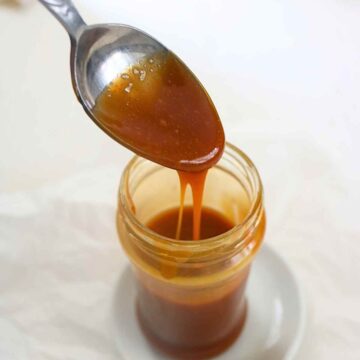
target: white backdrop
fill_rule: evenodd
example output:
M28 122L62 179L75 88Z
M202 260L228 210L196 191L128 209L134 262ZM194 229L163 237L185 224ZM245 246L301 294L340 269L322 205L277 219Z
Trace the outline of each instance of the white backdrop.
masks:
M257 165L264 181L269 222L266 241L274 246L289 262L301 281L309 303L311 322L308 333L310 340L302 359L360 359L360 284L357 277L360 272L360 227L359 223L360 181L360 101L360 2L353 0L286 1L184 0L133 0L128 2L111 0L77 0L77 5L88 22L121 22L136 26L152 34L184 59L202 81L215 102L223 122L228 140L245 150ZM24 359L21 344L25 343L31 359L53 359L48 348L33 339L21 328L24 312L33 313L34 309L25 301L14 310L10 305L14 297L26 296L21 281L9 274L21 274L26 263L26 272L36 274L45 257L51 259L54 248L61 252L67 245L79 250L83 244L58 233L54 241L51 223L57 213L47 219L50 242L38 242L36 226L25 227L27 235L23 238L14 229L20 230L16 219L36 203L32 219L42 228L45 210L58 198L68 198L70 204L81 202L103 204L93 210L108 225L100 227L109 235L104 244L105 254L99 261L98 267L104 276L116 268L118 249L112 215L116 205L116 186L123 166L131 154L101 133L87 118L72 93L68 61L69 42L64 31L36 1L28 1L25 6L14 6L8 0L0 3L0 248L0 288L8 294L0 302L0 332L23 334L0 342L0 352L13 355L8 359ZM35 276L27 278L28 287L37 281L50 288L52 282ZM28 255L37 249L35 260L28 262ZM58 269L52 268L50 259L48 265L56 276ZM85 186L80 179L93 182ZM57 336L54 332L52 340L56 342ZM101 231L93 225L93 232ZM47 327L52 322L46 317Z

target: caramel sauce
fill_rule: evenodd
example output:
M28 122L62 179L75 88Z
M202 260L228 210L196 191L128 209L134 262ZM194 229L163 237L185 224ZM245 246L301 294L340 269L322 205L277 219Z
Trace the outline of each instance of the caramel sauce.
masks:
M152 343L164 351L179 359L204 359L224 351L236 338L242 329L246 315L246 304L244 293L249 270L248 266L225 283L221 288L205 289L199 292L190 292L180 297L176 289L164 288L154 280L142 277L139 283L138 316L143 330ZM219 235L231 229L235 225L222 214L210 208L204 207L202 211L202 218L199 239L205 239ZM163 236L174 237L177 228L179 208L173 208L158 215L149 221L147 226L154 231ZM193 240L193 208L187 205L183 210L180 240Z
M144 61L137 66L130 68L111 83L100 95L97 100L93 111L99 124L109 132L115 139L143 157L167 167L188 172L196 172L210 168L220 159L224 146L224 132L217 112L211 100L202 86L194 76L176 56L171 53L155 56Z
M217 211L207 207L202 207L202 216L201 227L198 235L198 239L205 239L219 235L224 233L231 229L234 225L229 219ZM159 234L170 238L174 238L176 232L178 221L178 214L181 208L173 208L157 215L147 223L147 227L148 227ZM179 240L194 240L194 233L193 229L194 221L193 212L193 207L189 206L184 206L183 211L181 231L179 235Z
M142 329L148 340L160 350L171 355L171 358L200 360L201 359L208 359L224 351L237 339L243 328L247 315L246 300L244 294L250 268L246 268L235 278L231 289L217 300L190 303L172 302L146 287L143 281L138 282L138 289L139 293L137 305L137 315Z
M186 239L200 240L200 231L202 215L202 201L205 183L207 172L207 170L203 170L203 171L195 173L178 171L180 183L180 203L178 219L176 230L175 239L181 239L181 232L184 231L183 218L184 206L185 192L188 185L191 187L193 198L193 205L192 212L193 216L192 227L192 235Z

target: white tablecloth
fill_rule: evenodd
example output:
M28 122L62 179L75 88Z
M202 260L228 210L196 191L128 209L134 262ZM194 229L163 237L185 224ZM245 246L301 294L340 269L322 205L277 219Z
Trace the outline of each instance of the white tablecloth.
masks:
M215 103L223 121L228 140L245 150L257 165L264 181L268 219L267 241L288 260L301 282L309 308L309 325L301 359L329 360L334 359L358 360L360 356L360 225L359 217L360 189L360 102L360 3L356 1L324 0L314 1L154 0L111 1L79 0L77 4L88 21L112 21L128 23L150 32L182 57L204 83ZM72 93L68 64L68 38L62 29L37 2L28 1L23 5L14 7L10 1L0 1L0 8L0 284L0 359L119 359L108 309L125 259L118 245L114 222L117 186L122 169L131 154L104 135L87 118Z

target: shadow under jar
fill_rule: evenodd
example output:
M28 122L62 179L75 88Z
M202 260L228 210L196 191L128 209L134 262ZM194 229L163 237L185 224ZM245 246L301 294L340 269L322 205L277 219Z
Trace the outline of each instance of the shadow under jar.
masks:
M117 224L120 240L133 266L138 286L137 306L138 318L144 333L151 342L164 351L178 358L191 358L196 359L207 358L223 351L235 340L240 333L246 319L246 309L245 288L252 260L259 249L264 235L265 227L262 186L257 170L249 158L242 152L231 144L227 144L223 156L216 166L208 171L204 192L203 205L219 212L235 225L230 230L215 237L193 241L176 240L159 235L146 226L154 217L168 210L179 206L180 187L177 172L135 156L125 169L120 183L117 219ZM191 194L188 190L185 197L185 206L193 205Z

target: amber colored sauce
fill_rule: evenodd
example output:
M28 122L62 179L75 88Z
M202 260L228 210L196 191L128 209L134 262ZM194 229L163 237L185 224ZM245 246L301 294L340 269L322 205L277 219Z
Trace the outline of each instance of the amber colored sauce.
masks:
M208 207L202 207L202 216L201 227L199 235L199 239L205 239L219 235L224 233L231 229L234 225L230 220L220 213ZM159 234L170 238L174 238L178 221L179 208L174 208L167 211L163 212L156 216L147 223L147 227L148 227ZM193 226L194 222L193 217L193 207L189 206L183 206L183 213L181 230L179 238L181 240L193 240Z
M226 350L237 338L243 328L246 318L246 300L244 295L249 269L247 268L243 276L229 292L220 298L210 302L191 303L172 302L148 289L143 282L139 282L138 287L139 293L137 307L137 314L142 330L150 342L162 351L171 355L171 358L199 360L208 359Z
M180 203L178 219L175 236L176 239L184 239L180 234L185 224L183 226L183 217L184 205L185 193L187 185L191 187L193 198L193 207L192 212L193 216L192 227L192 235L186 238L188 239L199 240L200 238L200 231L202 215L202 202L203 194L207 172L207 170L203 170L203 171L195 173L178 171L180 182Z
M243 326L246 315L246 305L244 294L249 268L247 267L225 284L223 288L214 290L208 289L203 292L180 296L175 289L173 295L171 288L164 289L154 281L148 278L142 278L139 284L138 315L142 329L152 343L164 351L179 359L204 359L221 352L229 346L238 336ZM202 218L200 232L200 240L222 234L230 229L235 225L220 213L210 208L204 207L202 211ZM158 215L149 221L147 226L156 232L164 236L173 237L177 227L179 208L174 208ZM189 240L193 238L193 208L185 206L183 212L180 239Z
M194 76L181 62L175 55L169 53L150 58L127 70L116 79L101 93L96 102L93 112L100 126L107 130L116 140L125 145L141 156L167 167L182 171L195 172L210 168L220 159L224 146L224 132L217 112L210 98Z

